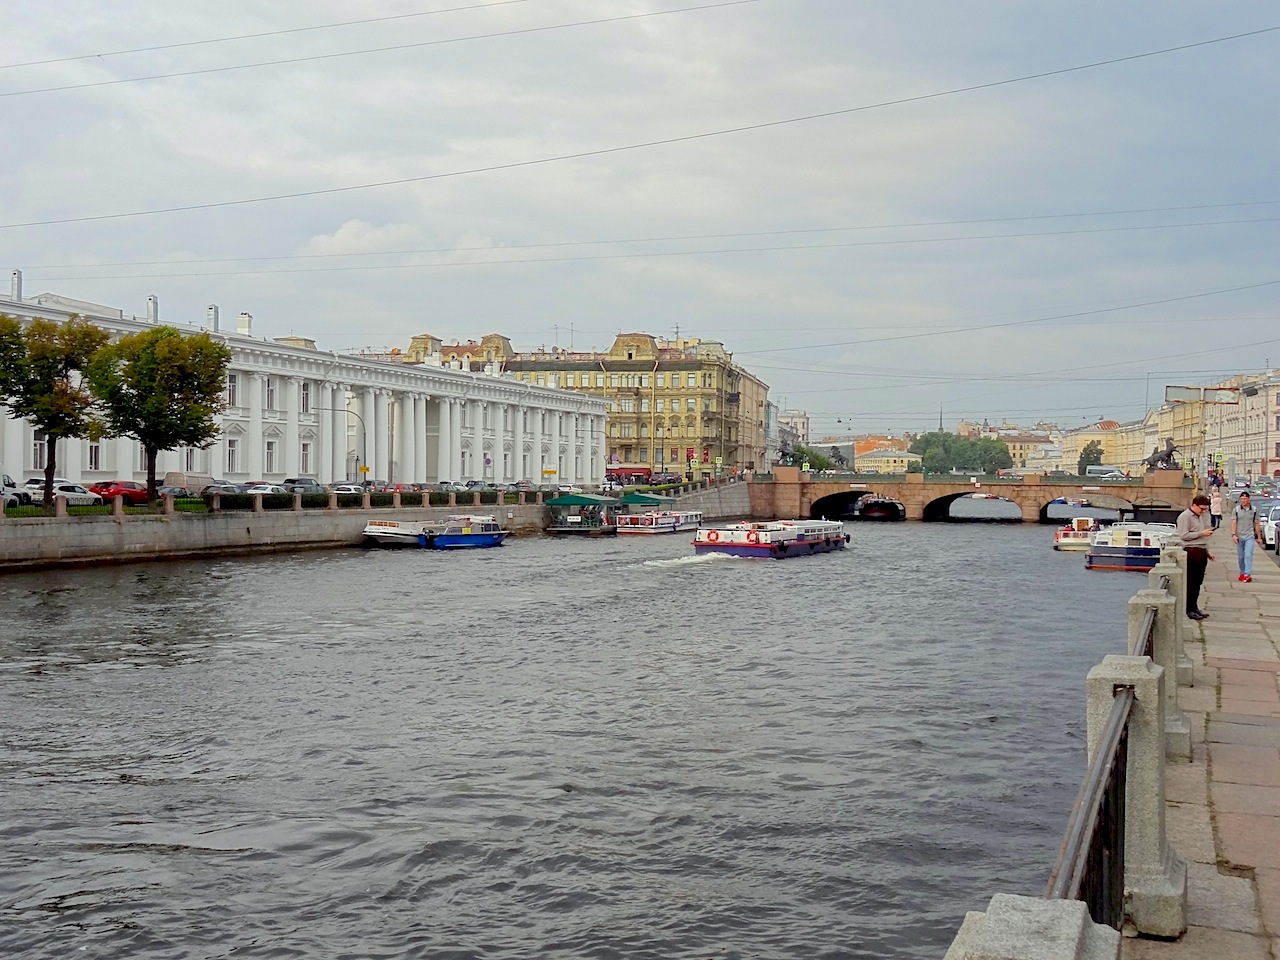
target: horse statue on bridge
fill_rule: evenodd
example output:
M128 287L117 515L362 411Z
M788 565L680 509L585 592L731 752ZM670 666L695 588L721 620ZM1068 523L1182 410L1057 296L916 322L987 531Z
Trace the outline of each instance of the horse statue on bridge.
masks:
M1172 437L1165 437L1165 448L1162 452L1158 447L1154 447L1151 455L1143 460L1149 473L1159 470L1168 470L1181 469L1181 465L1176 460L1174 455L1178 448L1174 443Z

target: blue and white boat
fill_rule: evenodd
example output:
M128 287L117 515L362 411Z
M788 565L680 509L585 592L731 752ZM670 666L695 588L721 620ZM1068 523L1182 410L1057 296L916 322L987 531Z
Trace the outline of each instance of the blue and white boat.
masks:
M695 554L719 553L745 557L784 559L844 549L849 540L841 522L821 520L779 520L775 521L752 521L699 529L693 541Z
M1086 569L1134 571L1148 571L1159 562L1161 549L1167 544L1177 544L1176 527L1172 524L1123 521L1092 534L1086 556Z
M507 534L500 526L496 518L490 515L454 515L441 522L424 524L418 538L420 547L440 550L470 548L484 548L501 546Z

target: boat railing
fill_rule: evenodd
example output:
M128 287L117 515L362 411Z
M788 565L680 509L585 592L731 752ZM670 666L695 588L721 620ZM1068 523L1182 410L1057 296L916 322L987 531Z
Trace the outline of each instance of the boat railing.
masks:
M1127 655L1107 656L1088 675L1088 764L1042 898L996 894L986 914L969 914L948 957L989 956L981 945L1000 942L1005 935L1041 937L1046 954L1083 955L1104 944L1098 955L1112 955L1119 947L1119 932L1174 939L1186 931L1186 862L1170 847L1164 826L1166 762L1191 759L1190 728L1177 703L1178 684L1193 682L1192 667L1182 648L1184 630L1191 629L1184 616L1186 560L1181 548L1165 547L1147 585L1129 601Z

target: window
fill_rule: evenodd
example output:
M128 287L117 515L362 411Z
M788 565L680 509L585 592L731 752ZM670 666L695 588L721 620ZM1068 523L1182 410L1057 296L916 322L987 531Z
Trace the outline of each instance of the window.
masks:
M656 376L656 387L663 388L665 387L665 383L666 377L665 373L657 373Z
M655 436L658 438L664 438L664 427L663 423L659 422L655 426Z
M687 374L687 384L689 388L697 388L697 374L692 372Z
M648 425L642 423L639 427L639 437L642 439L647 439L649 434L648 433Z
M648 388L650 385L650 375L646 374L640 375L640 386L643 388Z
M238 406L238 374L230 373L227 378L227 388L226 393L228 406Z
M546 378L544 374L537 374L537 385L542 386L546 386Z
M641 399L640 404L640 413L646 413L650 412L650 404L649 399L646 397Z
M195 472L197 468L196 461L196 449L191 447L185 449L184 468L186 472Z
M311 467L311 456L312 444L309 442L302 442L300 449L300 466L299 470L302 475L308 475L312 472Z
M265 384L266 398L265 408L269 411L274 411L277 409L276 404L276 386L275 379L268 377Z
M97 471L101 470L101 447L100 443L90 441L88 448L88 468L92 471Z
M226 441L227 457L227 473L232 474L239 472L238 465L239 439L230 438Z
M619 374L610 374L610 388L617 388L619 385Z
M703 402L703 408L704 412L711 412L713 408L711 398L705 398Z
M665 411L665 398L657 398L655 402L655 411L661 413Z
M565 374L565 387L574 387L576 378L574 373L572 372Z
M272 474L276 472L276 454L277 442L273 440L267 440L265 443L265 464L264 469L266 474Z
M605 384L605 375L602 373L596 373L596 387L603 388Z
M302 382L300 390L300 412L306 414L311 413L311 382Z
M618 423L610 423L608 431L610 437L616 437L618 434Z
M624 439L631 439L634 435L634 425L629 423L620 425L620 436Z
M138 449L137 466L137 470L141 471L145 471L148 469L146 448L139 444Z
M691 397L687 398L686 405L686 409L689 411L696 411L697 407L697 402L695 398Z
M647 462L649 453L648 448L642 447L639 452L639 458L641 463Z
M625 398L621 400L621 409L623 413L634 413L634 400L631 398Z

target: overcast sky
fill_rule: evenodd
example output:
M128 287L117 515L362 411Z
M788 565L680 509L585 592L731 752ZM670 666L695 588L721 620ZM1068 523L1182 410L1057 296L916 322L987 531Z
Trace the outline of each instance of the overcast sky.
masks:
M517 348L606 348L619 331L718 339L788 407L809 410L817 432L925 429L967 417L1078 426L1100 417L1135 419L1171 385L1280 366L1280 266L1275 239L1280 217L1280 10L1274 2L931 0L889 3L857 0L401 0L193 3L44 1L8 5L0 84L0 265L24 269L26 296L52 291L141 313L154 292L164 319L203 324L207 304L219 304L225 324L247 309L259 336L307 335L326 350L403 347L419 332L459 341L503 332Z

